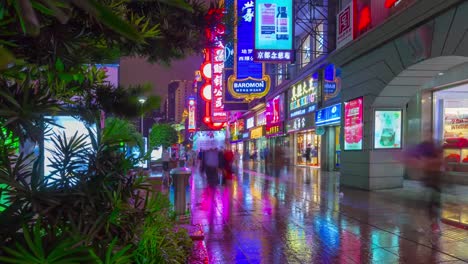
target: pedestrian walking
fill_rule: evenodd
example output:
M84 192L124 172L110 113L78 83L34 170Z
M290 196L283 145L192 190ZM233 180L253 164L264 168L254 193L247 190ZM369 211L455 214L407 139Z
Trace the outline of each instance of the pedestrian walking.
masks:
M436 144L433 140L426 140L409 149L406 154L405 161L407 167L419 170L422 174L421 182L430 190L430 197L427 211L431 221L431 228L433 232L438 233L440 232L440 224L439 226L440 218L441 201L443 164L443 155L442 148Z

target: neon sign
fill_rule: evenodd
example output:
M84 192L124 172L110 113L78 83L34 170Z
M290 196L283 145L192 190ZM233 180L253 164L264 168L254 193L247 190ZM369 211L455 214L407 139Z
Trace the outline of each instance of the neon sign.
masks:
M290 90L288 91L289 95L289 107L290 117L293 117L312 112L316 109L317 98L318 78L318 74L316 73L312 76L311 76L292 86Z
M196 105L195 98L191 97L188 100L188 130L189 132L193 132L196 131L196 117L195 119L196 111Z
M236 12L234 32L237 40L234 44L234 72L228 79L227 85L228 87L228 91L233 98L242 99L246 102L252 101L254 99L263 97L268 94L270 87L271 81L269 76L265 74L265 66L261 63L254 62L254 10L255 8L253 0L237 0L235 3Z

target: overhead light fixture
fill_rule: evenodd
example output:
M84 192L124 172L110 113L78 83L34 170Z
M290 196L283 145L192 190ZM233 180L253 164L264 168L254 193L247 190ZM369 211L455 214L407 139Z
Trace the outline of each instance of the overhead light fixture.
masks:
M445 74L443 72L439 72L438 75L441 76Z

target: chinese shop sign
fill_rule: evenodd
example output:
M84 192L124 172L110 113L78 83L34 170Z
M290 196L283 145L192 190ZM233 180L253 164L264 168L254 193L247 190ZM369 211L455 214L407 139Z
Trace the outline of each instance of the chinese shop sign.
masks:
M292 118L303 115L307 113L310 113L316 110L317 99L318 79L318 75L316 72L314 75L307 78L297 83L290 88L288 92L289 106L289 114L290 118Z

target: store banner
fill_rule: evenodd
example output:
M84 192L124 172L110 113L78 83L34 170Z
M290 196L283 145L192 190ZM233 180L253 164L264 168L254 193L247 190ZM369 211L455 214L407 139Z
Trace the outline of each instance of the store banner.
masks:
M188 102L188 121L187 127L189 132L193 132L196 131L196 99L193 97L189 97Z
M257 61L270 63L275 62L282 63L294 61L293 38L294 38L293 29L294 31L293 18L294 11L293 6L293 0L278 0L274 1L268 0L255 0L255 41L254 60Z
M341 103L320 109L315 112L315 122L316 126L324 126L328 125L339 124L341 120Z
M250 139L256 139L260 138L264 136L264 127L262 126L260 126L255 128L250 131Z
M316 110L317 106L318 80L318 73L314 73L314 74L295 84L288 90L289 117L294 118L306 114L311 113Z
M255 99L265 97L270 89L271 81L269 76L265 74L265 67L262 63L254 62L254 22L255 4L253 0L237 0L235 5L236 7L236 18L235 35L237 40L234 46L234 72L228 79L228 91L233 98L243 99L246 103Z
M286 128L286 132L288 133L305 130L314 128L315 126L315 120L313 115L306 115L304 116L288 120L287 123Z
M374 117L374 149L387 149L402 148L402 109L397 110L376 110Z
M363 144L363 96L344 103L344 150L362 150Z

